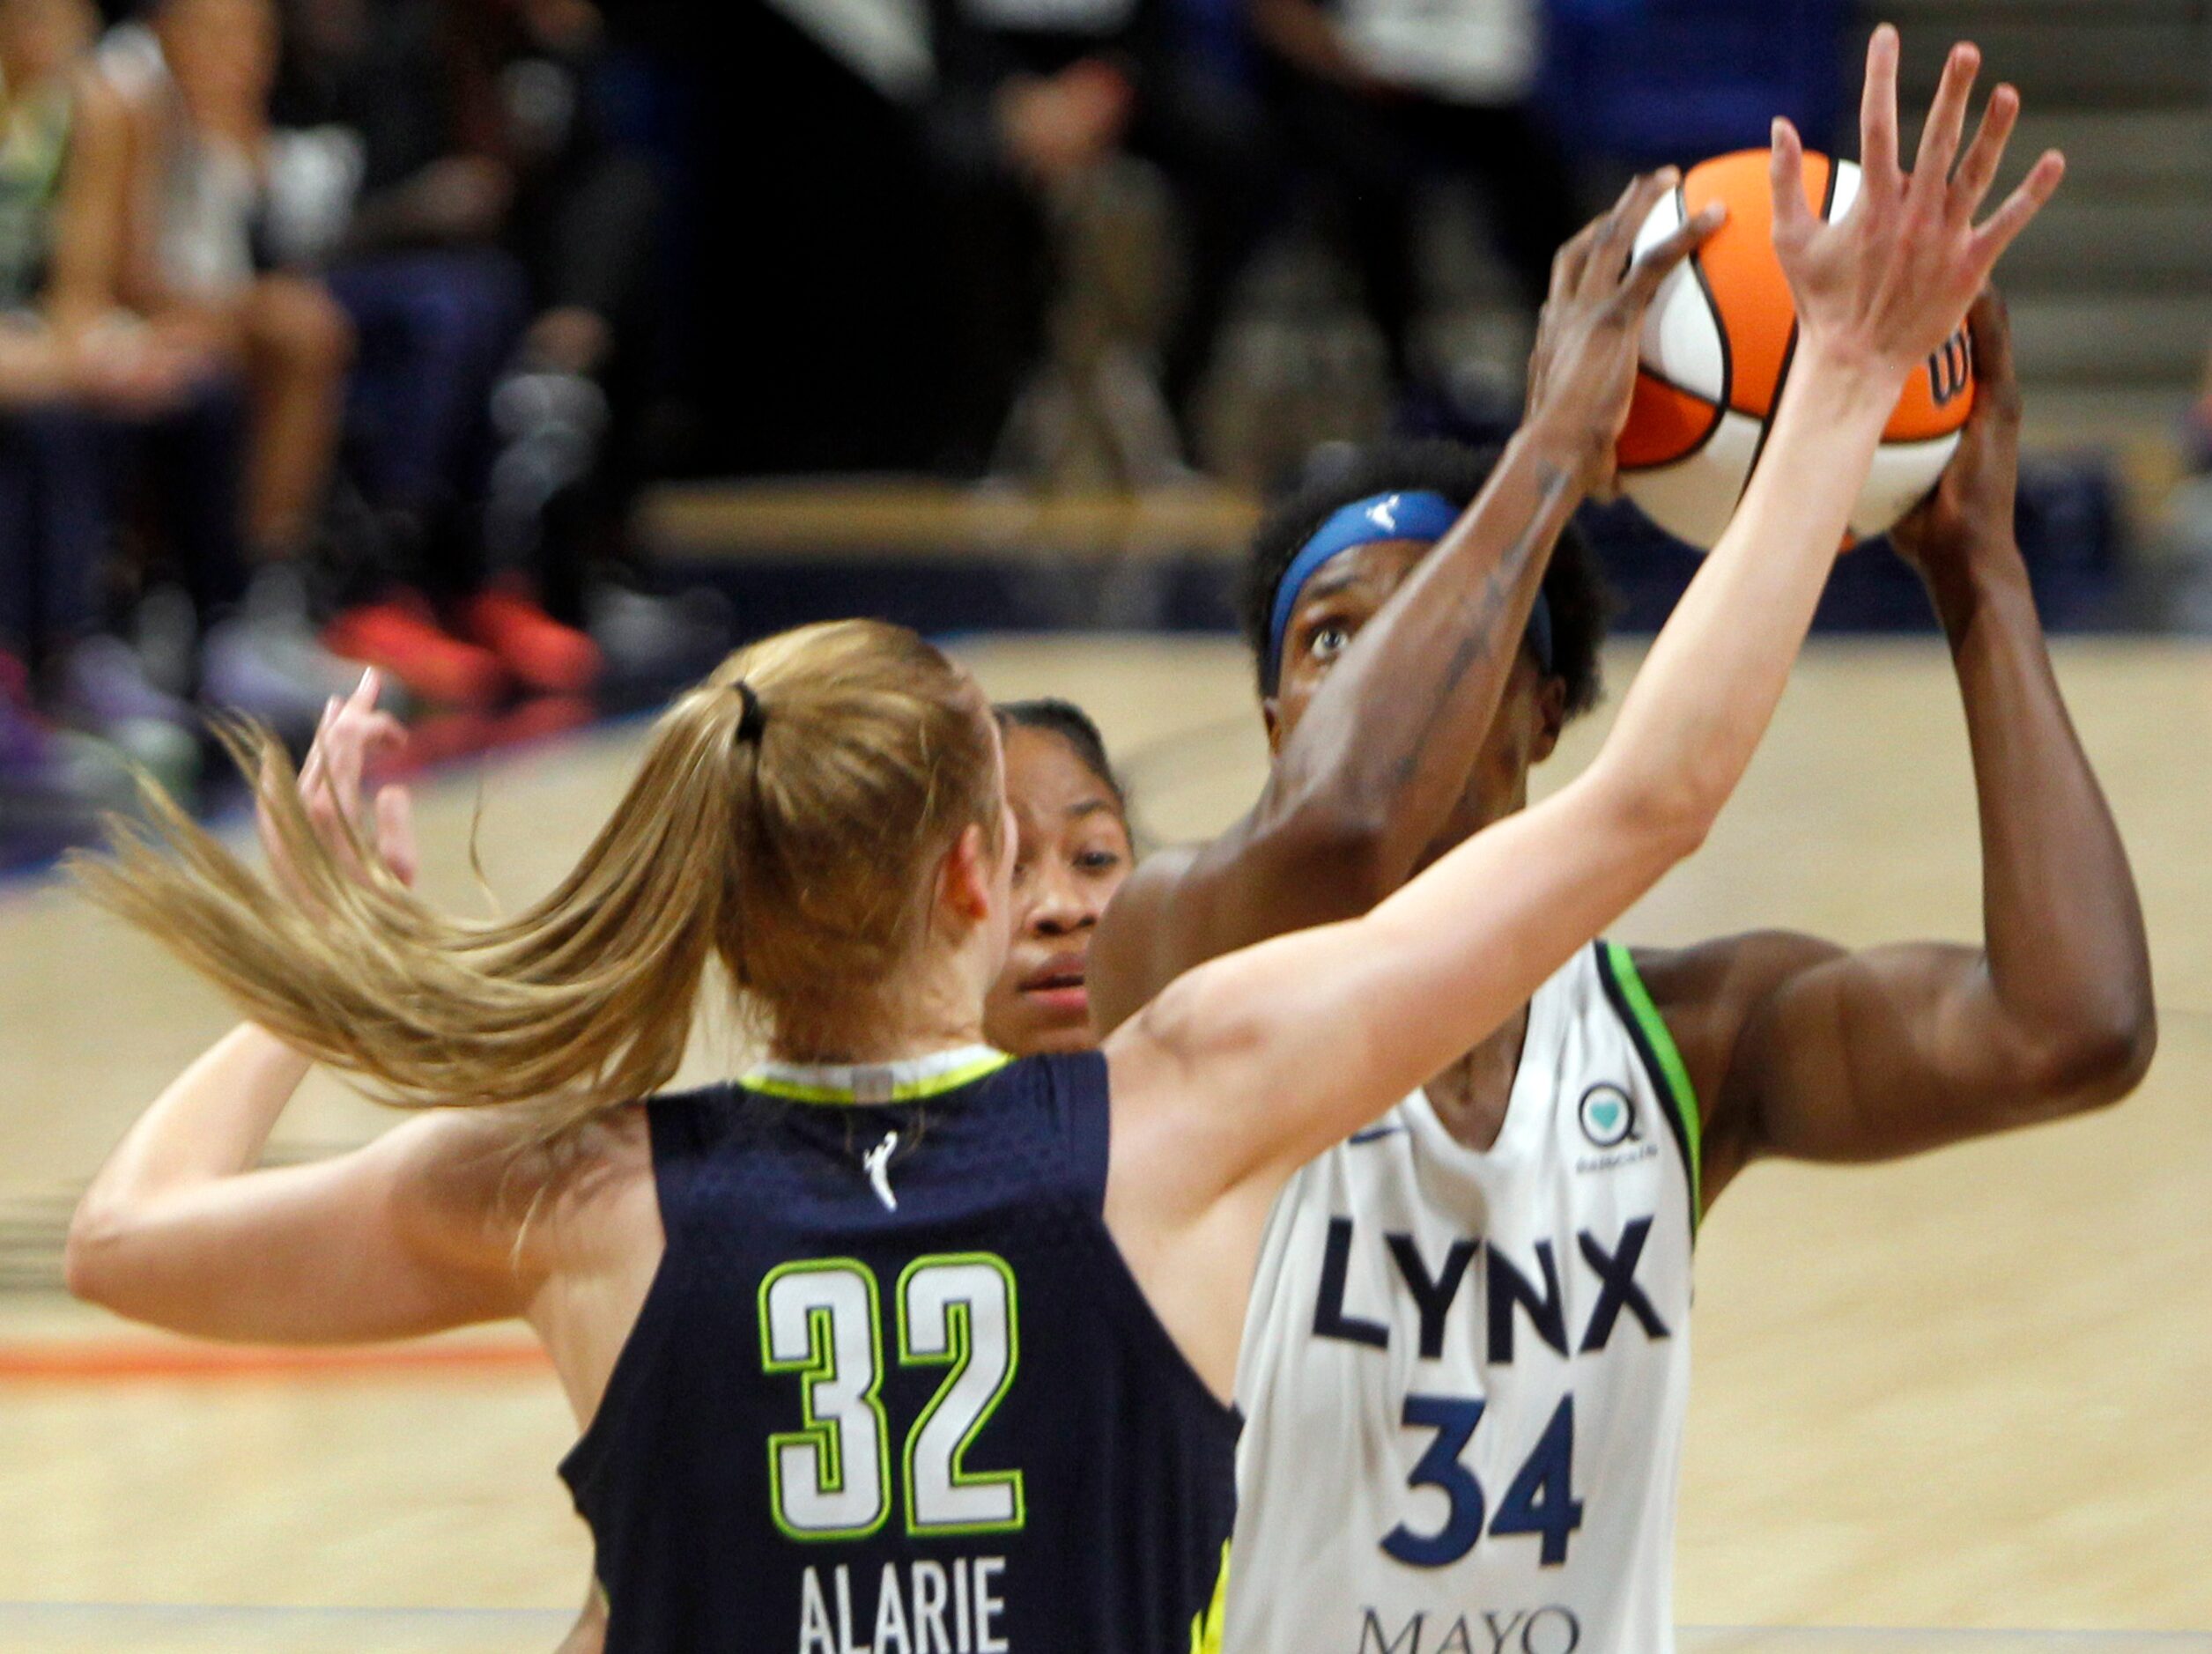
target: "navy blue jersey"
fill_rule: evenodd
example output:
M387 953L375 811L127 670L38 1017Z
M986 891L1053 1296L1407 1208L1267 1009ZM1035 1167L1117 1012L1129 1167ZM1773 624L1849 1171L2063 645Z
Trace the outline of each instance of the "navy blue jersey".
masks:
M1234 1512L1235 1413L1210 1394L1153 1314L1102 1221L1108 1140L1107 1071L1099 1055L1011 1060L979 1051L954 1054L919 1081L920 1064L832 1072L785 1070L647 1104L666 1253L592 1425L561 1467L596 1540L597 1572L610 1605L609 1654L1187 1654L1210 1639Z

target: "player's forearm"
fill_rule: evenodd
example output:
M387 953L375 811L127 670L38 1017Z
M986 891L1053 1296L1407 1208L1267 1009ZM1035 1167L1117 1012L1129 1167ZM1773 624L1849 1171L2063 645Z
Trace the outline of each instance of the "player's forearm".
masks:
M2009 540L1947 565L1930 585L1950 645L1964 705L1980 810L1987 988L2013 1033L2053 1086L2118 1094L2139 1077L2155 1040L2156 1018L2148 947L2140 902L2120 832L2071 722L2052 667L2024 566Z
M1686 817L1701 835L1740 779L1772 715L1807 632L1896 394L1898 377L1875 360L1803 349L1757 472L1730 524L1676 606L1624 701L1620 716L1594 768L1660 817Z
M1596 764L1559 794L1488 829L1451 852L1358 924L1315 938L1314 979L1363 998L1364 1068L1395 1084L1397 1063L1418 1076L1479 1041L1574 950L1607 926L1701 840L1772 719L1896 395L1897 376L1875 361L1812 352L1783 405L1761 469L1729 528L1661 631ZM1293 994L1284 971L1276 1014L1287 1023L1308 1019L1281 1008Z
M262 1028L247 1023L232 1031L196 1061L157 1098L125 1136L90 1185L78 1212L81 1222L138 1206L169 1193L248 1170L256 1163L275 1124L312 1065Z
M1108 909L1090 956L1093 1019L1108 1032L1180 974L1213 958L1295 930L1359 916L1402 885L1445 826L1497 711L1553 547L1585 493L1591 468L1587 436L1565 420L1538 419L1512 442L1481 494L1360 636L1318 692L1280 755L1261 801L1237 828L1198 853L1158 888L1142 869Z
M1349 819L1367 838L1366 879L1336 912L1306 918L1352 917L1402 882L1443 829L1495 716L1554 548L1587 490L1587 439L1564 421L1539 420L1513 439L1482 492L1358 639L1318 694L1283 752L1274 784L1286 817L1310 813Z

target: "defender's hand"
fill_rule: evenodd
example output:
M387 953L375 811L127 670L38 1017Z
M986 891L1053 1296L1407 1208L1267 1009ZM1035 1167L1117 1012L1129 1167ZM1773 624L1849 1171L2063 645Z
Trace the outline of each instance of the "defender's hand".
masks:
M1633 180L1612 210L1586 227L1555 258L1550 294L1542 312L1528 371L1528 427L1556 430L1577 453L1585 489L1602 492L1611 481L1615 445L1629 415L1646 309L1662 281L1726 220L1725 208L1713 204L1631 262L1635 240L1654 205L1681 181L1679 172L1669 166Z
M1771 167L1776 250L1793 289L1802 340L1816 350L1903 377L1943 343L1986 283L2000 256L2056 191L2066 165L2058 151L2046 151L2006 203L1979 228L1972 221L1995 180L2021 107L2016 89L2001 85L1991 97L1979 131L1962 159L1959 147L1980 57L1971 43L1954 47L1928 116L1913 171L1900 167L1896 88L1899 41L1896 29L1884 24L1870 42L1862 112L1861 188L1844 219L1831 225L1817 218L1805 199L1802 143L1787 120L1775 122Z
M2023 402L2016 378L2008 313L2000 293L1989 287L1977 299L1969 318L1975 366L1975 404L1956 454L1933 492L1891 531L1892 543L1900 557L1927 577L1981 554L2012 555Z

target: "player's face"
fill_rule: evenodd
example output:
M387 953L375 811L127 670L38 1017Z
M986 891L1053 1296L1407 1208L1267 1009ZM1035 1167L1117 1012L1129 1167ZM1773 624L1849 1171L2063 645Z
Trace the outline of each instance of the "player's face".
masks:
M1385 541L1350 549L1318 570L1301 593L1286 632L1277 691L1263 704L1271 750L1279 752L1345 649L1417 567L1431 548L1418 541ZM1565 683L1542 675L1526 646L1519 648L1496 718L1476 758L1464 793L1434 851L1439 853L1526 804L1528 770L1550 755L1564 721Z
M1049 731L1016 727L1004 738L1010 800L1018 846L1012 873L1013 937L1006 964L986 1003L986 1034L993 1045L1017 1054L1085 1050L1093 1045L1087 985L1087 954L1100 915L1134 863L1127 824L1110 788L1089 769L1065 740Z

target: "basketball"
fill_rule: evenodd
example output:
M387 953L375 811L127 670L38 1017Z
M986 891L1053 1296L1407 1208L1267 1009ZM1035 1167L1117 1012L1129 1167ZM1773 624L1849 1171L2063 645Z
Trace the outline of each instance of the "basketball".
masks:
M1661 528L1701 550L1715 544L1747 486L1788 377L1796 336L1793 297L1772 247L1768 151L1757 149L1698 165L1653 211L1639 234L1639 255L1714 201L1726 204L1728 219L1661 288L1645 319L1639 375L1616 452L1624 491ZM1854 535L1866 538L1886 531L1929 491L1950 460L1975 399L1971 350L1964 321L1957 332L1905 382L1850 524ZM1861 174L1854 164L1809 152L1804 159L1808 202L1827 219L1843 218L1857 195Z

